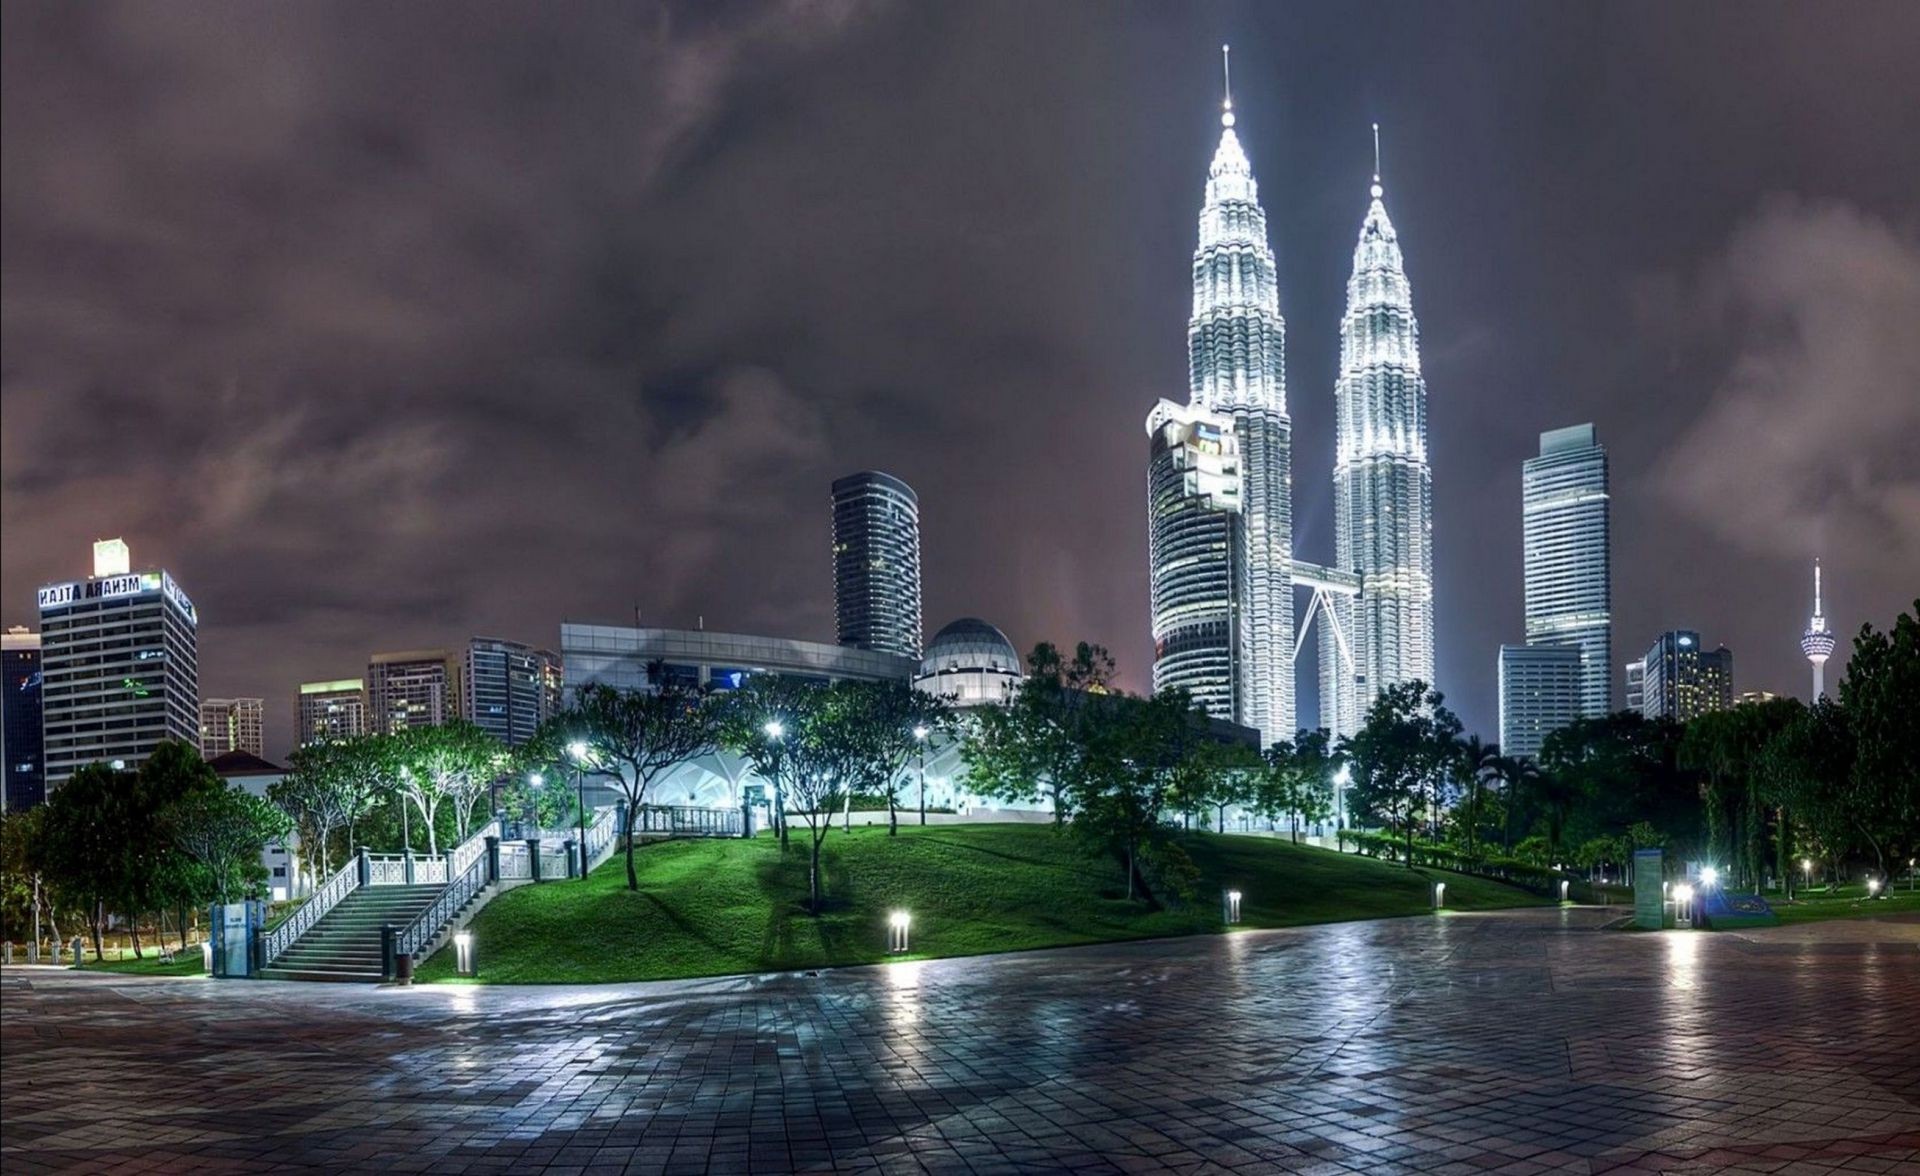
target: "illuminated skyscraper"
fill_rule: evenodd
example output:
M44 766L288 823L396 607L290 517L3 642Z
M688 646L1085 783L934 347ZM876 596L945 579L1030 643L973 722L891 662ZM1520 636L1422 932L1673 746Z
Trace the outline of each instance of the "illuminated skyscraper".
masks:
M1813 614L1800 642L1801 649L1812 665L1812 700L1816 702L1824 695L1824 665L1836 648L1836 640L1822 611L1820 566L1816 560L1814 578L1815 596Z
M1733 654L1724 644L1712 651L1705 650L1696 631L1670 631L1657 638L1642 660L1642 715L1648 719L1667 718L1683 723L1709 711L1731 709L1734 699L1732 686Z
M1277 269L1250 164L1235 132L1230 86L1223 107L1221 137L1209 170L1192 269L1193 297L1189 330L1189 404L1184 408L1163 400L1147 419L1152 446L1149 484L1154 593L1155 687L1184 686L1216 716L1260 729L1267 741L1290 737L1294 730L1293 611L1291 568L1290 429L1285 390L1285 324L1278 306ZM1195 440L1223 426L1231 429L1239 485L1229 488L1225 474L1202 473L1196 465L1170 481L1177 455L1197 456ZM1185 530L1205 549L1201 556L1173 533ZM1188 567L1210 585L1202 591L1189 583ZM1212 594L1202 608L1188 591Z
M263 716L264 700L257 698L211 698L201 700L199 707L200 730L199 749L203 759L210 760L232 751L243 751L257 757L263 756Z
M1523 556L1526 639L1529 645L1571 645L1579 648L1582 660L1577 709L1569 718L1601 718L1612 712L1612 662L1610 588L1610 508L1607 455L1589 423L1541 433L1539 454L1523 463Z
M921 558L917 495L905 481L884 472L866 471L838 479L832 485L834 578L838 644L918 659L921 653Z
M1323 626L1321 633L1321 722L1339 735L1357 730L1371 700L1385 688L1411 680L1434 682L1434 639L1431 480L1427 449L1427 392L1421 372L1417 324L1396 233L1385 208L1378 164L1376 127L1376 165L1369 206L1356 245L1341 330L1340 372L1336 385L1335 527L1336 567L1360 575L1361 594L1332 602L1338 628L1350 636L1351 661L1340 657L1339 634Z
M340 680L304 683L299 686L298 705L299 725L298 740L300 745L356 738L370 733L367 695L363 681L359 679Z

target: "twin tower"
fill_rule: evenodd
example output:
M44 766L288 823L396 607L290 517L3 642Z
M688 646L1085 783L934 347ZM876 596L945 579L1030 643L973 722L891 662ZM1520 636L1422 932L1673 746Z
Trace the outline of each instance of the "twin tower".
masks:
M1357 730L1374 695L1410 679L1434 681L1431 473L1428 460L1426 391L1420 368L1417 325L1396 234L1384 206L1378 161L1349 279L1336 387L1335 558L1327 567L1294 558L1291 483L1292 436L1285 381L1285 322L1279 308L1276 266L1251 167L1236 134L1230 89L1223 107L1221 140L1210 167L1194 260L1188 403L1160 400L1146 420L1150 446L1148 489L1155 689L1183 687L1212 715L1259 729L1265 743L1291 738L1296 730L1295 665L1315 616L1319 617L1320 724L1339 736ZM1301 590L1310 592L1304 612L1295 608Z

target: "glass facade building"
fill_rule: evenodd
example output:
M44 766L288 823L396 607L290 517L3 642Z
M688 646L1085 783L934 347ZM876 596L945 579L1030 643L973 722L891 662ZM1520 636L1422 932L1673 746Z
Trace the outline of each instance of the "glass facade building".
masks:
M1334 472L1335 567L1360 575L1361 594L1331 600L1334 621L1351 646L1351 664L1342 661L1336 633L1324 625L1320 633L1321 722L1337 736L1357 731L1374 697L1388 687L1413 680L1434 684L1435 655L1432 536L1432 479L1427 450L1427 392L1421 368L1418 327L1397 234L1383 203L1383 189L1376 171L1354 254L1341 330L1339 375L1335 387L1336 449Z
M921 554L917 496L907 482L879 471L864 471L837 480L832 484L834 581L839 644L917 659L921 652Z
M167 570L132 571L126 545L116 540L96 545L95 575L85 580L45 585L36 594L41 625L43 749L46 787L52 790L86 764L118 761L130 769L144 760L161 740L172 739L198 746L197 610Z
M541 724L559 712L563 682L560 658L551 652L504 640L476 637L469 642L464 668L465 718L509 746L518 746L528 741Z
M1710 651L1704 649L1697 631L1670 631L1658 637L1642 660L1642 714L1649 719L1665 717L1682 723L1709 711L1729 709L1733 704L1733 653L1724 645Z
M1150 592L1155 658L1152 677L1155 690L1182 688L1211 715L1230 720L1240 712L1239 601L1236 589L1245 572L1244 522L1240 511L1241 476L1238 433L1231 418L1162 400L1148 419Z
M1523 463L1523 545L1526 639L1529 644L1571 645L1580 649L1582 661L1578 717L1602 717L1612 712L1612 676L1609 471L1606 450L1598 443L1591 423L1541 433L1539 454Z
M1585 665L1581 649L1573 645L1533 644L1501 645L1498 658L1499 746L1505 756L1537 758L1546 736L1580 718L1581 692Z
M45 800L42 698L43 682L40 635L17 625L0 636L0 729L0 763L4 768L4 780L0 780L0 810L23 811Z

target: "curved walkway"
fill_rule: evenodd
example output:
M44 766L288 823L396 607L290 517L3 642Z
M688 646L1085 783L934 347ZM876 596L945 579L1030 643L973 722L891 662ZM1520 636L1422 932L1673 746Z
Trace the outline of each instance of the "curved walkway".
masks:
M1731 935L1597 932L1613 910L1534 910L1372 922L839 970L820 974L601 987L376 989L264 983L150 980L10 968L0 982L0 1166L10 1174L68 1167L100 1172L290 1170L665 1172L1116 1170L1441 1172L1893 1170L1920 1163L1920 922L1828 924Z

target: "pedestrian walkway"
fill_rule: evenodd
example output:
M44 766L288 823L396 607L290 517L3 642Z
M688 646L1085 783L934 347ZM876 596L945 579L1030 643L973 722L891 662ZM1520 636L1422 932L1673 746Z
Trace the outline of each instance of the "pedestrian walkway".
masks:
M1399 1172L1895 1170L1920 1163L1920 922L1778 935L1598 932L1609 911L1537 909L1482 915L1447 915L777 976L600 987L377 987L160 980L16 970L0 981L0 1167L7 1171L320 1168L403 1171L785 1172L789 1170Z

